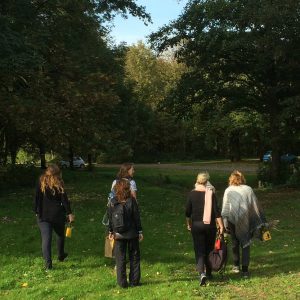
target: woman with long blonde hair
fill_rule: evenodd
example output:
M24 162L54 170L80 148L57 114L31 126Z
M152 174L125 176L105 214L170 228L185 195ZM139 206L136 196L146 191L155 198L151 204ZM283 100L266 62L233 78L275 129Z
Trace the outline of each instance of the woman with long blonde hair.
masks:
M70 203L64 188L64 183L61 176L61 171L57 165L50 165L40 177L37 187L34 204L34 208L37 218L38 225L40 229L42 240L42 251L46 269L52 269L51 242L52 244L52 231L54 230L57 236L57 242L58 260L62 262L66 258L68 254L64 252L64 233L66 218L66 214L69 222L74 222L74 217L71 210Z

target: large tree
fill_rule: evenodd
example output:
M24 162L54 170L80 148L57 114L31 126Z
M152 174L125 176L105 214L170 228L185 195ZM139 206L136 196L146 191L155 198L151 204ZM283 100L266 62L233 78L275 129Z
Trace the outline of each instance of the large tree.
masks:
M165 55L157 56L151 49L141 42L128 48L125 59L125 81L127 86L131 88L133 98L137 102L135 105L135 124L130 128L136 131L135 138L131 143L135 153L139 156L144 155L148 153L148 160L152 155L152 159L160 159L165 154L174 155L182 151L182 143L178 143L182 136L181 123L172 115L163 108L163 104L177 84L185 70L185 65L177 63L173 56L167 57Z
M113 51L109 47L106 24L112 21L115 14L120 13L125 17L129 14L139 17L145 21L150 21L149 15L145 12L145 8L136 4L134 0L80 0L76 1L64 0L41 1L9 0L0 4L0 26L1 30L0 53L0 114L1 118L0 127L1 154L5 158L9 151L14 156L17 149L25 142L37 145L40 149L42 165L45 166L44 159L45 150L53 149L62 153L64 148L68 148L70 152L84 150L88 153L95 145L99 146L105 135L114 126L110 122L109 116L118 100L116 89L117 84Z
M214 107L218 103L226 101L225 111L247 108L256 110L265 117L265 121L270 129L271 147L273 151L272 172L274 181L278 180L279 174L280 155L287 126L282 120L282 112L296 108L294 97L300 94L300 2L296 0L214 0L190 0L180 18L165 26L151 37L153 46L162 51L167 48L177 46L177 57L191 68L186 75L182 86L186 88L181 94L185 94L184 106L179 103L178 107L187 111L196 103L208 104Z

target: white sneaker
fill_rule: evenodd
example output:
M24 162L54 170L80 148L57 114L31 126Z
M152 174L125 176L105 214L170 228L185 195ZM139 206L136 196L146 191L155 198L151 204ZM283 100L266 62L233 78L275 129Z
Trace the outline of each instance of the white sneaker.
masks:
M206 284L206 280L207 278L205 273L202 273L200 276L200 286L205 286Z
M240 271L239 266L233 266L232 271L234 273L240 273Z

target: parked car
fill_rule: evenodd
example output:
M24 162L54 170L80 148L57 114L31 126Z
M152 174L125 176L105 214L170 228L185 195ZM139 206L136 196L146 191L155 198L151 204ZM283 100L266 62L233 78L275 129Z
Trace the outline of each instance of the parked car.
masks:
M298 157L297 156L293 154L288 153L286 154L285 154L281 156L281 160L282 162L291 163L296 163L298 159Z
M272 151L267 151L263 156L263 162L268 162L272 160Z
M297 162L298 158L296 155L288 153L284 154L280 157L281 162L289 163L293 163ZM268 151L264 154L263 158L263 162L268 162L272 161L272 151Z
M80 157L74 157L73 160L73 166L77 168L83 168L85 167L85 163L83 159ZM60 163L61 168L65 168L70 167L70 162L67 160L62 160Z

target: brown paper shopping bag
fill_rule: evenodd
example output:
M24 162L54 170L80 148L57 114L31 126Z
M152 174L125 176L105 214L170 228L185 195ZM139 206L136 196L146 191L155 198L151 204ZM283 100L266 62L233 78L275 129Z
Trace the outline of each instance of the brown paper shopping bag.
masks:
M105 251L104 255L105 257L112 258L114 255L113 254L114 240L110 240L108 236L106 236L105 241Z

